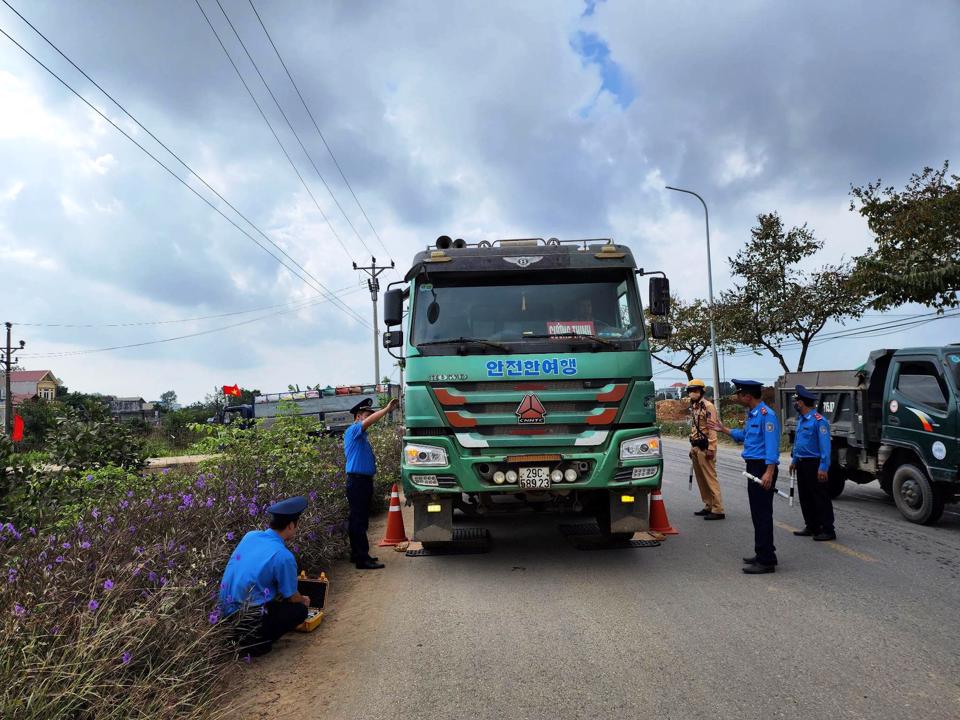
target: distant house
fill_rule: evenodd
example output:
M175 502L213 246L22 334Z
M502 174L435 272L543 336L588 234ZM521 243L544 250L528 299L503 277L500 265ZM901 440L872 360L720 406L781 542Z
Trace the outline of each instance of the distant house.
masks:
M14 408L23 402L36 398L47 400L55 400L57 388L62 384L49 370L38 370L34 371L14 371L10 373L11 396ZM0 374L0 428L5 427L5 413L6 409L5 396L5 382Z
M114 419L120 421L132 421L136 420L145 421L148 419L146 406L149 405L142 397L112 397L110 400L110 412ZM153 413L151 405L150 414L152 420Z

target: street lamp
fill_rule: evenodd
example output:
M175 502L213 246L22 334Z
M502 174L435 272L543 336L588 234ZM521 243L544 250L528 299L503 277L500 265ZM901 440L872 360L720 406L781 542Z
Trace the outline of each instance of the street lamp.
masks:
M707 205L702 197L694 191L665 185L666 189L695 196L701 203L705 212L708 278L709 319L711 348L713 359L713 370L715 394L714 399L718 415L720 414L720 391L719 368L714 318L714 304L712 274L712 265L710 245L709 214Z

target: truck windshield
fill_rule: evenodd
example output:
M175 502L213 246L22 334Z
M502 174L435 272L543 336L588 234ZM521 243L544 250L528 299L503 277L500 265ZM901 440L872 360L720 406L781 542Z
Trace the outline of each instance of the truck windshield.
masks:
M505 346L515 351L526 350L523 346L540 345L554 348L587 343L593 338L594 348L600 350L630 349L643 339L643 324L633 275L604 273L591 282L581 273L564 278L556 275L538 282L536 276L525 275L515 278L475 279L467 280L461 277L433 277L431 282L422 279L415 292L412 335L414 345L429 345L431 354L450 352L442 346L447 339L453 344L466 339L478 339L486 342L459 343L473 352L491 352L490 342ZM428 307L436 301L438 313L433 324L428 319Z
M955 388L960 389L960 352L948 352L946 358L948 367L951 369L954 381Z

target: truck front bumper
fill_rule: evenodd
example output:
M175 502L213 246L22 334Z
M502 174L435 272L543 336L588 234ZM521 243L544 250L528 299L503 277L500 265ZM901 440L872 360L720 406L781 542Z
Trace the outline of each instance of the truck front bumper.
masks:
M405 495L428 494L439 497L464 493L522 493L531 491L520 489L517 483L495 484L484 478L478 469L495 467L499 468L529 465L557 466L583 462L591 468L586 475L573 482L552 482L550 491L580 491L659 487L662 480L663 466L662 455L625 460L620 460L620 445L625 441L637 438L659 439L659 428L613 430L610 440L601 448L540 448L532 445L522 449L485 448L481 450L461 448L453 437L406 437L404 443L444 449L447 463L440 465L417 465L408 463L407 452L403 453L401 472ZM542 461L534 460L514 462L513 457L541 455L559 456L561 460Z

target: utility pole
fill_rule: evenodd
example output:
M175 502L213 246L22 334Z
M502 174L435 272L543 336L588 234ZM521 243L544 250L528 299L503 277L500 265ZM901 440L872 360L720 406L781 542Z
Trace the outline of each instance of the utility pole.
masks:
M19 347L15 349L12 346L12 322L6 322L6 337L5 352L3 352L2 363L4 367L5 389L4 430L8 437L12 434L13 411L13 401L11 391L11 373L14 354L25 347L25 341L19 340Z
M377 306L378 292L380 288L378 276L387 270L395 268L392 259L389 266L377 266L376 257L371 257L371 266L358 266L355 261L352 268L366 272L370 276L367 282L373 306L373 325L374 359L375 385L379 385L381 381L380 370L380 355L379 340L380 334L378 324L378 310Z

